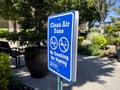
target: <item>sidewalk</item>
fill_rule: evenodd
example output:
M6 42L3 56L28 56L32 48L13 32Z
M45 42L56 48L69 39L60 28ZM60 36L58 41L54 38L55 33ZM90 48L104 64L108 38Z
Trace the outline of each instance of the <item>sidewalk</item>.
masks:
M78 55L78 61L77 78L77 82L70 85L65 82L64 82L63 86L63 90L120 90L120 62L118 62L114 59L108 59L107 57L103 57L89 56ZM26 67L21 67L23 68L15 69L14 68L15 73L20 77L25 84L29 85L37 90L57 90L57 76L54 74L50 72L46 77L39 79L35 79L30 77L30 75ZM24 60L23 61L24 63Z

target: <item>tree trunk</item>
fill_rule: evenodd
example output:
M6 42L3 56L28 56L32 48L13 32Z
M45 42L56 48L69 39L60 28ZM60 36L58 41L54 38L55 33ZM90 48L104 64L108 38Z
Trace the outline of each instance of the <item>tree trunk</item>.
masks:
M13 22L13 29L16 34L17 31L17 24L15 19Z
M103 15L101 15L101 25L100 23L101 35L105 34L104 33L104 29L102 28L104 25L104 20L105 20Z

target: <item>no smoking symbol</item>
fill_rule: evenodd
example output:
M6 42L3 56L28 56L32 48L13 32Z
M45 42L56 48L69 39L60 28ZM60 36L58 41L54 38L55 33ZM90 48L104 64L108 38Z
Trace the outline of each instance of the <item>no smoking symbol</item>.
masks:
M56 49L58 46L58 41L56 37L54 36L53 35L50 39L50 46L53 50L57 50Z
M69 48L69 43L67 38L65 37L61 37L59 41L59 48L61 52L67 52Z

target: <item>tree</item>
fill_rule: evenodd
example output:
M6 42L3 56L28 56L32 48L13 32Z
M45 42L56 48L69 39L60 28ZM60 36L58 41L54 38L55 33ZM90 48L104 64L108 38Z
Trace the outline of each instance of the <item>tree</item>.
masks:
M118 6L113 8L114 11L119 15L120 15L120 5ZM117 21L120 21L120 18L116 18ZM119 2L120 2L120 1L119 0Z
M0 16L5 19L7 20L11 20L13 24L14 28L14 32L16 32L16 27L17 29L16 22L19 16L19 14L17 14L18 10L17 12L16 6L17 0L0 0Z
M54 12L57 13L71 10L75 10L79 11L80 15L79 16L79 24L82 25L84 23L89 22L89 28L93 25L96 20L99 21L100 19L100 17L98 11L96 10L94 5L91 5L91 1L90 3L89 0L61 0L57 1L55 0L51 0L55 2L52 2L54 8Z
M35 30L40 31L46 29L47 16L51 14L67 11L72 10L78 10L80 14L79 19L79 23L80 25L84 23L89 22L89 26L90 26L97 20L99 20L99 16L100 17L97 10L96 10L94 6L90 5L89 0L57 0L59 1L54 0L2 0L3 5L4 5L8 6L4 9L3 7L1 11L5 13L2 14L2 18L3 17L9 20L9 19L12 20L17 21L18 19L18 22L24 30L29 29L31 29L35 28ZM5 14L8 12L9 12L9 14ZM9 1L9 3L7 2ZM7 11L8 10L10 11Z
M91 0L93 1L90 0L95 7L98 12L99 12L101 20L101 28L103 26L105 20L110 7L113 5L114 5L115 1L116 0ZM104 32L104 31L105 30L101 29L101 34L105 33Z
M41 32L41 31L46 29L47 15L48 17L49 12L50 8L49 10L49 5L47 1L48 0L44 1L46 0L23 0L18 2L20 3L18 4L19 8L20 16L18 21L21 26L24 30L29 29L33 29L33 28L38 31Z
M115 7L113 10L117 12L117 14L119 14L120 16L120 5L119 7Z

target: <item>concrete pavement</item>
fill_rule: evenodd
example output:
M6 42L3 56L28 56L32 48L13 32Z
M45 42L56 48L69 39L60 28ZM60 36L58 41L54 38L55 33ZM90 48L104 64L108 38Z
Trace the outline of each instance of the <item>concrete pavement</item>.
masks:
M64 81L63 88L63 90L120 90L120 62L119 62L115 59L112 58L112 59L106 57L90 56L78 55L78 59L77 76L77 82L72 84L69 84ZM15 69L14 68L15 73L20 77L25 84L29 85L37 90L57 90L57 76L54 74L50 72L46 77L40 79L36 79L32 78L31 77L26 67L21 67L23 68ZM23 61L24 63L24 60Z

